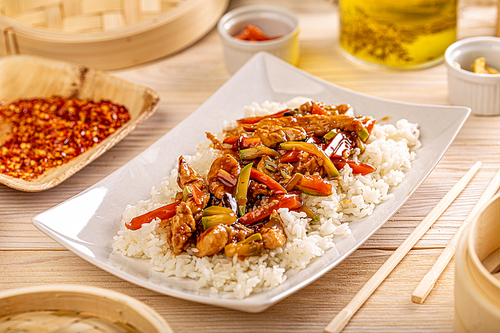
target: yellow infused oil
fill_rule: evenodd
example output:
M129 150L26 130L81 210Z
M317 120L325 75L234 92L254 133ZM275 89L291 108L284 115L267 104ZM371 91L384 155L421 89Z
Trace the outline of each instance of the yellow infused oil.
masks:
M367 63L396 68L421 68L431 66L442 60L445 51L449 45L456 41L457 5L457 0L404 0L400 1L390 0L340 0L339 4L340 16L340 43L344 50L353 57Z

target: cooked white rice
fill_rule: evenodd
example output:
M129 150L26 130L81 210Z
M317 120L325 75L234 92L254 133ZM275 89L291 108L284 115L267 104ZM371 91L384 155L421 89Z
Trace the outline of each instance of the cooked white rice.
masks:
M197 288L209 288L212 293L228 292L241 299L265 288L273 288L284 282L289 274L293 274L305 268L311 260L322 255L328 250L335 247L333 236L345 236L350 234L349 222L372 214L374 207L392 196L389 192L390 187L395 186L402 182L420 144L418 140L419 132L417 125L400 119L395 125L375 125L367 144L365 152L361 155L357 152L355 159L374 166L377 170L365 176L352 174L351 169L347 166L340 170L340 181L332 181L334 193L328 197L318 197L302 195L303 202L322 218L312 224L305 214L282 209L278 211L284 223L288 238L285 246L272 250L266 250L263 255L241 259L236 257L230 259L224 255L198 258L191 251L175 256L168 248L165 233L157 228L159 220L144 225L139 230L133 231L125 228L124 224L133 218L173 201L175 195L180 189L176 182L177 170L173 170L157 188L152 187L150 199L140 201L134 206L128 206L124 212L120 231L114 238L113 249L126 256L148 259L153 270L162 273L166 277L172 276L197 280ZM199 152L194 156L184 156L190 165L202 175L206 173L211 163L221 153L210 148L207 142L200 146ZM286 108L294 108L305 102L304 98L296 98L285 104L266 102L261 105L255 103L244 109L246 117L275 113ZM229 123L224 123L225 128L233 125Z

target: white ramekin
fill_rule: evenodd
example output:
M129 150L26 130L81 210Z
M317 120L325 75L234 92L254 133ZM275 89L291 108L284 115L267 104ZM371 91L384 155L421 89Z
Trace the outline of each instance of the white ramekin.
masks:
M453 44L446 50L445 57L448 74L449 97L451 104L470 107L473 114L480 115L500 115L500 74L479 74L472 72L471 65L477 57L484 57L488 65L500 69L500 38L494 37L474 37L461 40Z
M291 11L277 6L263 5L252 5L237 8L229 12L222 17L218 24L218 31L222 39L227 69L232 73L236 72L239 68L255 54L261 51L266 51L294 65L298 65L299 53L299 22L297 18ZM260 41L256 42L237 39L233 37L243 30L249 24L257 26L268 36L272 37L277 36L282 37L266 41Z

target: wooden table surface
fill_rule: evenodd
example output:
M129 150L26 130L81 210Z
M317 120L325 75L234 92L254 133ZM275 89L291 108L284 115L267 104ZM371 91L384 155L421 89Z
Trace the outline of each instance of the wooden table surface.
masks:
M178 54L145 65L113 72L120 77L152 87L161 94L161 105L157 112L120 143L81 171L55 188L39 193L24 193L0 185L0 290L44 284L65 283L103 287L130 295L152 307L167 320L175 332L321 332L329 322L349 301L464 173L479 159L484 165L466 189L396 268L354 316L343 331L350 332L452 332L454 316L454 261L450 263L425 303L420 306L409 301L411 293L442 251L500 166L500 117L470 117L436 168L407 202L378 232L341 264L310 285L260 314L251 314L180 300L154 292L124 281L84 261L36 229L31 222L32 217L66 200L99 181L129 161L162 136L193 111L219 88L230 76L225 67L220 39L215 29L195 44ZM420 71L384 71L361 67L344 58L338 51L338 18L336 5L320 0L303 1L295 0L256 1L240 0L231 2L231 7L254 3L274 3L290 8L299 15L302 26L301 34L300 69L344 87L374 96L408 102L448 105L446 70L443 64ZM460 1L459 38L495 34L496 6L493 1Z

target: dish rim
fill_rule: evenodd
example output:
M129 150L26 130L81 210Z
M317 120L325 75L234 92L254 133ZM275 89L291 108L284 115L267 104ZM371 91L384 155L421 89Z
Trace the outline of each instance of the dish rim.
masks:
M323 275L336 266L357 249L370 237L405 203L408 198L432 171L451 144L471 112L470 108L453 106L439 106L394 101L366 95L336 85L294 67L276 57L264 52L259 52L249 61L229 80L194 112L175 127L187 124L196 117L198 111L218 97L218 93L223 90L233 82L234 78L247 69L266 61L276 62L285 66L286 70L306 76L322 85L340 92L347 92L356 96L361 96L370 101L376 100L393 105L404 105L434 109L453 110L460 111L460 115L457 119L458 124L447 144L438 153L435 161L430 166L423 175L419 175L419 180L408 189L409 193L397 206L391 206L390 215L377 227L369 232L367 236L357 241L356 246L352 247L322 268L307 276L308 271L311 267L312 262L303 270L299 274L303 272L304 278L300 282L273 296L268 294L276 289L268 289L258 294L268 296L261 302L256 302L252 299L252 295L242 300L235 298L226 299L221 297L206 295L201 296L184 292L182 288L165 290L160 284L155 284L150 281L146 281L111 265L89 257L73 246L64 241L57 232L43 224L42 215L49 212L81 195L99 187L108 177L74 197L59 205L33 218L33 222L37 228L48 235L79 256L106 271L125 280L166 295L201 303L224 307L241 311L254 313L263 311L281 300L303 288ZM112 174L116 174L132 163L149 149L153 147L163 139L159 140L134 159L123 166ZM325 256L316 259L321 261ZM164 137L169 136L169 132Z

